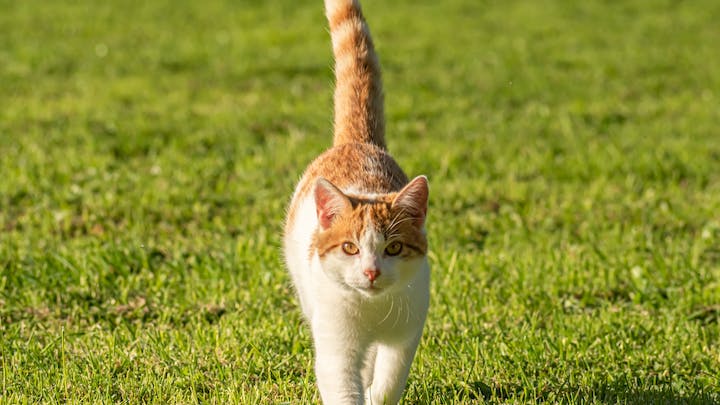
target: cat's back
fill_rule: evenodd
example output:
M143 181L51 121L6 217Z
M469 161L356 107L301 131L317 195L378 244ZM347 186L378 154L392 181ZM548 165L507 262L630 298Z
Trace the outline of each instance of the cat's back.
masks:
M408 183L408 178L398 164L386 150L369 143L349 143L332 147L315 159L308 167L301 180L297 191L301 194L306 194L312 186L315 179L322 177L329 181L348 194L361 195L386 194L398 191Z

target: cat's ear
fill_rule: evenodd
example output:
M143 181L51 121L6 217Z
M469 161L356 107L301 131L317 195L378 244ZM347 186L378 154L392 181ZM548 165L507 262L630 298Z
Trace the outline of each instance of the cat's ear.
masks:
M427 212L427 205L429 193L427 177L421 175L415 178L406 185L396 196L392 203L392 208L401 210L414 219L415 225L420 226L424 224Z
M328 181L323 178L318 178L315 183L314 194L317 215L319 223L323 229L327 229L332 223L335 217L347 209L352 208L350 200L338 188Z

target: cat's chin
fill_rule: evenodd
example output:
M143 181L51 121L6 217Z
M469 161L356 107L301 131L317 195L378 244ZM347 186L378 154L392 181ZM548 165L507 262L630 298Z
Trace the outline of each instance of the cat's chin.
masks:
M369 297L375 297L383 294L387 289L388 288L384 288L375 286L364 286L360 287L355 287L355 290L359 292L364 296Z

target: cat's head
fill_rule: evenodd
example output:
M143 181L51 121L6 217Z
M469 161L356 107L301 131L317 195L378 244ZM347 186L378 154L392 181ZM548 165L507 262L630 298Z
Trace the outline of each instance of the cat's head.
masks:
M427 210L428 192L428 183L425 175L414 178L400 192L364 198L345 194L327 180L321 178L316 181L314 195L319 226L313 240L323 270L328 277L346 288L358 291L366 296L375 296L407 284L422 266L427 252L427 241L424 228Z

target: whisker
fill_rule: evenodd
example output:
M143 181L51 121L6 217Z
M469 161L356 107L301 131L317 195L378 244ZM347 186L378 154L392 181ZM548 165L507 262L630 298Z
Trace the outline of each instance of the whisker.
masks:
M389 228L391 228L397 225L408 218L404 215L403 215L405 211L402 211L402 212L394 217L390 224Z
M403 305L402 306L403 302L401 298L401 300L398 309L395 321L393 325L393 329L397 325L400 319L400 317L402 313Z
M414 220L416 218L410 217L401 217L399 216L393 219L393 220L388 227L386 231L386 232L389 236L387 238L389 241L391 235L393 236L397 235L399 230L396 228L398 227L405 222Z
M389 309L387 314L385 316L378 324L378 325L382 324L385 320L387 320L393 310L395 297L393 296L391 296L391 305Z
M406 320L406 324L410 323L409 322L411 310L410 312L410 300L409 295L406 300L407 308Z

